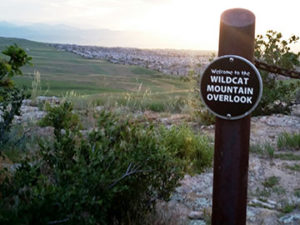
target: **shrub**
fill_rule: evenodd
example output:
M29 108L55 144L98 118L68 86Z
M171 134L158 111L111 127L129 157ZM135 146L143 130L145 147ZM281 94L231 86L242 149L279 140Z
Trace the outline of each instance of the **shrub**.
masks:
M257 35L255 45L255 51L254 53L256 58L260 59L271 65L276 65L288 69L294 69L295 66L299 66L300 64L298 57L300 56L300 52L296 53L292 52L291 51L290 45L296 43L300 38L294 35L293 35L287 40L282 40L282 33L272 30L268 30L265 36L261 35Z
M78 128L80 123L75 117L70 104L66 103L56 108L48 107L48 114L41 124L54 126L55 138L54 143L41 142L41 155L30 164L27 160L23 161L13 174L7 176L5 180L0 186L0 191L2 198L0 204L0 224L97 224L143 224L143 220L146 214L152 210L156 199L162 199L167 200L182 174L179 168L180 162L175 158L173 153L167 150L165 146L161 144L161 138L153 126L144 127L129 120L122 119L111 113L103 111L99 116L97 129L86 136L81 135Z
M207 167L211 166L213 154L213 150L212 145L209 140L206 136L198 135L194 134L194 132L187 126L183 125L178 127L174 126L172 128L168 129L164 127L161 128L161 142L169 151L174 153L176 157L182 160L183 164L184 171L190 173L194 173L201 172Z
M300 56L300 52L294 54L290 49L290 45L296 43L300 38L294 35L287 40L282 40L282 33L271 30L268 30L265 36L261 35L257 35L255 45L255 50L254 54L256 58L265 62L271 65L275 65L287 69L295 69L295 67L300 65L299 56ZM262 98L258 106L254 112L254 115L265 115L275 113L286 113L290 111L290 107L294 98L295 92L300 82L293 82L285 83L276 79L276 76L271 76L268 72L264 71L260 71L263 81L263 89L264 87Z
M264 85L263 94L261 100L258 106L253 113L255 115L268 115L276 113L279 113L286 114L290 112L291 106L295 100L295 96L297 89L300 85L299 81L290 82L276 81L270 81L269 83L265 82L264 81ZM267 74L266 72L262 71L261 73L262 75ZM270 84L273 83L272 85Z
M23 99L27 96L22 88L20 89L14 86L14 84L11 78L16 75L22 75L20 68L25 65L30 63L31 57L28 57L25 51L16 45L13 45L6 48L2 53L10 58L8 59L0 59L0 146L4 145L8 140L8 134L10 130L11 126L13 120L15 115L19 115L19 110L21 106Z
M50 126L54 127L54 135L59 142L62 135L62 129L66 129L66 130L75 132L78 131L81 126L80 124L78 115L72 112L73 108L73 104L69 102L65 102L61 104L63 105L53 107L48 103L46 103L45 107L47 114L40 122L41 127L42 126Z

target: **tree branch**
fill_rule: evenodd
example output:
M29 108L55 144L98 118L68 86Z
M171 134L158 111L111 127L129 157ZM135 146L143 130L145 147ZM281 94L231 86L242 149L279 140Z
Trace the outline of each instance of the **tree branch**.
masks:
M255 66L259 69L267 71L273 73L281 75L292 78L299 79L300 79L300 72L298 71L285 69L274 65L270 65L264 62L260 61L256 59L255 60Z
M133 165L131 162L127 168L126 172L119 178L113 182L113 183L109 185L109 189L113 187L121 181L127 177L138 173L149 172L153 171L151 170L139 170L140 166L133 166Z

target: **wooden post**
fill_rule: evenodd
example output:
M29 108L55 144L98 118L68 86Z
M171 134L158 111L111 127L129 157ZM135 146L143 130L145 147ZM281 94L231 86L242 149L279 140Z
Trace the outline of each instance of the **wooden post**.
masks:
M215 136L214 174L213 183L213 200L212 225L246 225L247 192L248 170L249 148L250 124L250 114L242 119L234 120L227 120L219 118L216 119ZM255 26L255 17L253 13L244 9L231 9L224 12L221 17L220 27L219 48L218 56L229 55L237 55L245 58L253 62Z

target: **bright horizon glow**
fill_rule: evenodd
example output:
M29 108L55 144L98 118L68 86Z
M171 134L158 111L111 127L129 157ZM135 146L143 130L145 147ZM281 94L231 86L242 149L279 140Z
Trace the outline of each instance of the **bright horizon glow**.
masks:
M208 0L206 1L196 0L87 0L12 0L6 1L2 0L0 10L0 21L5 21L19 24L30 23L63 24L83 29L106 29L124 31L136 31L148 33L156 38L151 47L155 48L158 44L157 40L161 39L164 43L168 43L167 48L214 50L218 49L218 39L220 15L224 11L230 8L244 8L253 12L256 16L256 34L264 34L270 29L282 32L284 38L286 39L294 34L300 37L300 28L298 19L300 4L300 0L291 0L287 1L277 0ZM300 52L300 42L293 49Z

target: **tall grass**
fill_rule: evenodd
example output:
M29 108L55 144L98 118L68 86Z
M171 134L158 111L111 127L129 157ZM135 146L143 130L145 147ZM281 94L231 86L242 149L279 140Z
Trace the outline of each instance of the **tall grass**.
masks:
M250 145L250 152L253 153L264 156L270 156L268 157L273 158L274 156L275 150L273 146L269 143L265 142L267 143L262 144L258 143Z
M132 112L141 111L145 111L150 110L156 112L164 112L177 113L184 112L188 106L188 101L185 95L173 95L161 93L154 93L149 89L141 90L143 89L138 89L137 91L129 92L124 93L123 95L117 94L99 95L87 97L89 99L93 102L93 105L99 106L103 106L106 108L114 108L123 107Z
M31 99L34 100L40 95L41 91L41 79L40 72L36 70L35 70L33 74L32 88L31 91Z
M295 133L293 134L287 133L286 132L281 134L280 135L277 140L277 145L279 149L283 149L298 150L300 149L300 133Z

